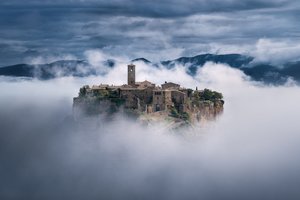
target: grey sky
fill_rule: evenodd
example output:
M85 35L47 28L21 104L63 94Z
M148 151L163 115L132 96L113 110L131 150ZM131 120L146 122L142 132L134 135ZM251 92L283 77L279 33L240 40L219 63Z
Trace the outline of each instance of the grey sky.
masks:
M130 58L145 57L152 60L171 59L180 56L188 56L203 53L241 53L255 55L259 52L263 54L258 47L261 40L266 40L270 43L272 48L278 48L279 53L287 44L292 44L291 51L298 51L300 28L298 24L300 3L292 0L276 0L270 1L254 0L209 0L195 0L187 1L173 0L157 1L118 0L108 1L82 0L44 1L30 0L25 2L20 0L0 1L0 66L30 61L30 59L40 56L50 56L73 55L79 58L83 58L84 52L91 49L100 49L110 54L125 56ZM294 55L292 59L296 59L299 55L291 52ZM285 53L290 50L285 48Z

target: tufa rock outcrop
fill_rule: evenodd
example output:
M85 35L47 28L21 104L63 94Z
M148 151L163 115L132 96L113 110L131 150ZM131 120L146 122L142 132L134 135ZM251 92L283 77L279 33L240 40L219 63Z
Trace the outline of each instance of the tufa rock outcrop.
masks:
M134 117L144 122L150 123L154 121L164 121L179 124L189 124L197 122L201 122L214 120L217 116L223 112L223 107L224 103L222 94L218 92L207 89L201 90L195 90L184 88L178 84L170 82L166 82L160 86L157 86L149 81L137 82L135 80L135 65L128 65L128 83L120 86L111 86L102 84L90 87L86 86L82 87L79 92L79 96L74 98L73 103L73 113L75 120L85 116L94 116L101 115L110 117L117 113L121 112Z

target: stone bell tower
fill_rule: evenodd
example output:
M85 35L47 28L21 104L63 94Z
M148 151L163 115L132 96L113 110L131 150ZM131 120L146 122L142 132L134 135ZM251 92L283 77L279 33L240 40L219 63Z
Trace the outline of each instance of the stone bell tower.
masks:
M133 86L135 86L135 65L131 64L129 65L128 66L128 85Z

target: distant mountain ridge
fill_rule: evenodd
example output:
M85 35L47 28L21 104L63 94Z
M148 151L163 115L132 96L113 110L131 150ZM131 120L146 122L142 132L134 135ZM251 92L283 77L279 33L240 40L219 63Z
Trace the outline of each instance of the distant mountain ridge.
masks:
M14 65L0 68L0 75L8 76L25 77L37 78L42 80L53 79L53 78L69 76L83 77L97 74L96 70L89 65L86 61L82 60L62 60L54 62L47 64L39 64L35 65L23 64ZM107 63L108 66L114 65L108 60Z
M280 66L273 65L269 63L255 63L255 58L239 54L227 54L223 55L209 54L204 54L191 57L181 57L174 60L162 61L159 63L169 69L178 65L182 65L186 67L187 73L194 77L198 69L202 67L205 63L210 62L224 64L226 64L233 68L239 69L256 81L260 81L269 84L280 85L285 83L291 78L299 84L300 82L300 61L292 62L288 62ZM145 58L139 58L138 61L142 61ZM145 64L149 64L150 60ZM133 62L138 62L134 60L133 60ZM153 65L158 65L154 63Z
M203 54L191 57L183 57L173 60L162 61L157 63L154 63L145 58L139 58L132 60L133 63L140 62L157 67L160 65L169 69L173 68L177 65L184 65L188 74L194 76L199 68L201 68L205 63L210 62L225 64L242 71L256 81L261 81L265 83L278 85L279 84L284 84L290 77L299 83L300 83L300 61L296 62L288 62L279 67L268 63L255 63L253 57L239 54L227 54L223 55L209 54ZM83 60L62 60L51 63L35 65L23 64L14 65L0 68L0 75L6 76L25 77L37 78L43 80L52 79L58 77L70 76L83 77L93 75L98 75L102 74L98 71L87 62ZM113 60L108 60L102 63L104 66L112 68L115 66L116 62Z
M173 60L163 61L160 63L165 66L172 67L176 65L174 64L179 64L183 65L188 66L188 72L192 75L194 75L199 67L199 66L203 66L206 62L210 62L227 64L235 68L239 68L252 62L254 58L252 57L242 55L238 54L228 54L224 55L208 54L201 54L203 55L199 55L192 57L181 57L177 59Z
M255 58L238 54L227 54L223 55L209 54L201 54L203 55L199 55L191 57L181 57L177 59L173 60L164 61L160 62L164 65L168 65L172 64L176 62L182 64L190 63L194 66L204 65L206 62L225 63L231 66L236 67L241 67L242 65L249 64Z

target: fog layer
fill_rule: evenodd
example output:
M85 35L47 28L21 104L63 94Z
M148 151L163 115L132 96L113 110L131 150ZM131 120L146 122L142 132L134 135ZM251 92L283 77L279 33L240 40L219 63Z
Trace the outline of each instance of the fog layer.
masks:
M277 87L269 87L251 81L241 72L223 65L209 63L199 70L194 79L186 74L182 66L178 66L171 70L150 67L140 63L137 73L138 79L152 81L160 85L166 80L177 82L187 87L202 89L206 87L222 92L225 97L225 112L217 120L202 127L184 130L179 134L169 130L160 125L145 126L120 116L109 122L104 122L100 119L83 124L72 122L72 97L76 96L81 85L103 83L118 84L126 82L126 64L117 66L102 77L76 78L63 78L50 81L25 80L1 78L0 119L1 132L0 137L0 199L7 199L298 199L300 195L299 189L300 179L299 169L300 160L297 155L299 151L300 127L298 123L300 116L300 88L292 85Z

